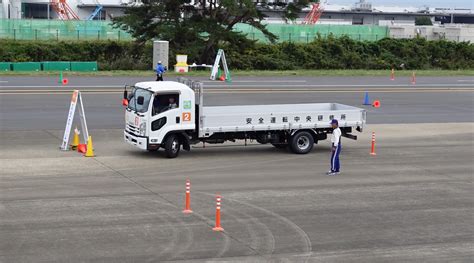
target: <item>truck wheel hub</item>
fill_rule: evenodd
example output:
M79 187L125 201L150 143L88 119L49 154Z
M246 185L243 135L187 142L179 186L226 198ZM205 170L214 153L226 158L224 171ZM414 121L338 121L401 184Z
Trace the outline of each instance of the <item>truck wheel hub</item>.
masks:
M306 149L309 145L309 139L306 137L304 136L300 136L302 137L298 138L297 144L298 148L302 150Z
M178 147L178 143L175 139L172 143L172 149L174 152L177 151Z

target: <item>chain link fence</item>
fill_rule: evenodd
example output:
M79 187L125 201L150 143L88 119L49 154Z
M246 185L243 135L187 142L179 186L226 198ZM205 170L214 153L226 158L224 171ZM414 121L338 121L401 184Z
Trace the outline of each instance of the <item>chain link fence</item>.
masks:
M0 39L29 40L106 40L132 40L132 37L126 32L122 30L113 28L109 22L103 21L72 21L50 20L41 20L37 19L33 20L27 20L23 19L19 20L11 19L0 19Z
M19 40L125 40L125 41L133 39L130 34L122 30L114 28L108 21L78 21L74 20L68 21L57 20L25 19L18 20L12 19L0 19L0 38ZM355 40L368 41L376 41L390 36L388 27L382 26L348 25L325 25L321 24L315 25L273 24L268 24L267 29L278 37L278 42L295 42L308 43L319 37L325 38L331 35L335 37L347 36ZM237 24L234 30L246 34L248 38L262 42L268 43L268 40L262 32L255 28L245 24Z
M337 37L347 36L355 40L366 41L376 41L390 36L388 27L384 26L349 25L328 25L324 24L310 25L278 24L268 24L266 29L278 37L278 42L293 42L308 43L319 37L325 38L331 35ZM260 42L268 42L268 40L262 32L246 24L237 24L235 27L235 31L239 31L247 35L248 39L256 40Z

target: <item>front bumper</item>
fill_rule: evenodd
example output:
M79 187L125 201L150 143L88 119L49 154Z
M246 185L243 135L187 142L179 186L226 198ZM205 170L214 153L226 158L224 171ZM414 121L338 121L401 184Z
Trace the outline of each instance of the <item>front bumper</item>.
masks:
M143 150L147 150L148 142L148 138L146 137L139 137L131 134L126 131L124 131L124 140L128 143Z

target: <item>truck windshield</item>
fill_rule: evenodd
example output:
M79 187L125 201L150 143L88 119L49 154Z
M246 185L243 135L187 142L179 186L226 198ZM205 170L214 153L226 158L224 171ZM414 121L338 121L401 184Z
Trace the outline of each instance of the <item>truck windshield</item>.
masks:
M128 104L128 108L132 110L137 112L142 113L146 112L148 109L150 100L152 97L152 92L141 88L134 88L130 96L130 99ZM138 102L138 97L143 97L143 104L140 105Z

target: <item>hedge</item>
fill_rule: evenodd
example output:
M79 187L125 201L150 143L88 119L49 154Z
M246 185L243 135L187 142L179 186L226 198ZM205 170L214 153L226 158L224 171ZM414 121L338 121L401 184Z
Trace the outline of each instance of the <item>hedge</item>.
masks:
M338 38L331 37L315 39L312 43L294 43L266 44L256 43L253 48L245 50L234 50L223 45L229 66L234 69L277 70L308 69L388 69L392 67L403 67L407 69L474 69L474 45L468 42L453 42L444 40L430 41L421 38L415 39L383 39L375 42L357 41L346 37ZM44 61L98 61L100 70L147 70L151 68L152 60L152 44L141 45L131 42L108 41L66 42L24 41L0 40L0 61L9 62ZM201 64L198 60L199 54L188 54L188 64L195 62ZM170 65L175 64L174 50L170 50Z
M0 61L7 62L49 61L97 61L100 70L137 69L150 69L152 62L152 45L139 45L132 42L120 41L82 41L66 42L44 41L24 41L0 40Z

